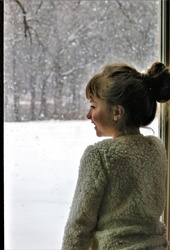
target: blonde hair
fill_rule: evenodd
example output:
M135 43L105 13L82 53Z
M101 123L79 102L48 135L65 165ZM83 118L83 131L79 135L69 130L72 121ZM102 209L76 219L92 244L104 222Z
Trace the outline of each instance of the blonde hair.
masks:
M157 107L157 102L167 102L170 98L170 73L168 68L163 64L159 62L156 62L144 74L139 72L133 67L126 64L113 64L107 65L98 73L93 76L88 83L86 87L86 95L87 99L94 97L96 97L102 100L110 107L116 105L121 105L125 108L126 118L126 125L140 127L149 125L153 120L155 116Z

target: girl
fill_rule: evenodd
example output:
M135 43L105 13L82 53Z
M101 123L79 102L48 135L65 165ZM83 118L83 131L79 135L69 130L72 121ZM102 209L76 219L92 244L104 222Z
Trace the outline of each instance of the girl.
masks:
M62 250L156 250L165 250L167 243L165 235L165 225L160 221L160 217L164 209L165 197L166 157L166 152L161 140L154 136L145 136L140 133L140 128L148 126L153 121L155 117L157 106L157 102L167 102L170 98L170 71L163 63L155 62L145 74L140 73L134 68L125 64L119 64L107 65L88 82L86 89L86 96L90 103L90 109L86 117L94 124L97 136L108 136L112 138L108 138L87 147L81 159L77 184L68 220L65 229L62 247Z

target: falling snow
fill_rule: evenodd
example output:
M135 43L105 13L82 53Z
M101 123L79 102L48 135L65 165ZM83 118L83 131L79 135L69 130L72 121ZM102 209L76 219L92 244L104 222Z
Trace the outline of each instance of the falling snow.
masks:
M51 249L60 250L61 246L64 228L68 215L76 183L80 158L85 148L90 144L103 139L96 137L93 125L88 121L42 121L40 122L10 123L4 123L4 158L5 206L5 249L20 250L53 250ZM157 119L150 125L154 130L156 135L158 135L158 124ZM142 134L154 134L151 130L142 129Z

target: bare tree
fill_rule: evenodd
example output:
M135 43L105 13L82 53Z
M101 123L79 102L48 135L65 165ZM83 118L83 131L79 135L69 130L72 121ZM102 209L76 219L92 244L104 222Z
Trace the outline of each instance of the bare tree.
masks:
M84 91L86 83L92 74L106 63L121 60L132 63L141 70L145 69L154 61L158 60L159 56L157 51L159 43L158 36L159 32L158 19L158 0L144 1L123 0L105 1L83 1L79 0L75 1L53 0L48 1L44 0L29 1L21 0L4 0L9 3L10 7L6 15L13 18L8 18L8 26L12 25L13 35L9 31L6 40L6 53L9 54L12 43L16 50L15 61L11 62L9 58L5 59L9 69L6 73L6 85L9 91L6 91L6 100L10 100L10 95L14 97L15 91L15 104L8 101L8 110L16 113L20 120L51 119L84 119L85 108L86 104L84 96ZM21 99L26 101L22 103L22 109L20 109ZM14 82L20 83L14 86ZM29 103L29 111L26 102ZM24 110L26 114L22 118ZM11 115L8 119L13 119ZM14 63L13 67L9 67Z

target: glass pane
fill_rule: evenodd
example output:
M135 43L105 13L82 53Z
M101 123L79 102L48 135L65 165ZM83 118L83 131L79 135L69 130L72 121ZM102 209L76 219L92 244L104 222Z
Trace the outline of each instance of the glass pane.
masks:
M5 243L7 249L49 249L60 249L65 224L68 214L78 174L79 161L86 146L100 139L96 136L92 124L85 117L89 105L85 98L85 86L90 77L106 64L121 60L136 66L139 70L144 71L159 59L159 0L101 1L76 0L72 1L38 0L25 0L15 1L5 0L4 36L5 75L4 92L5 120L4 125L5 201ZM151 126L157 135L158 133L157 117ZM142 129L144 134L153 134L151 130Z

